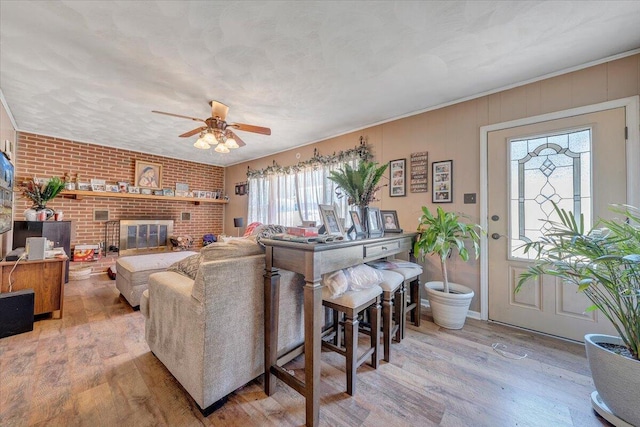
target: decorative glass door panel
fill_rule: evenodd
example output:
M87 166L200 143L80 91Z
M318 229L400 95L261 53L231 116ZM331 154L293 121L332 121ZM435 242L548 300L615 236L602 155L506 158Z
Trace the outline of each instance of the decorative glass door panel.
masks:
M590 229L592 221L591 214L591 128L544 136L538 136L526 139L509 139L510 195L510 232L509 247L510 259L528 259L530 254L523 254L522 245L537 240L544 234L549 225L545 222L555 216L553 204L572 212L578 217L584 215L585 229Z

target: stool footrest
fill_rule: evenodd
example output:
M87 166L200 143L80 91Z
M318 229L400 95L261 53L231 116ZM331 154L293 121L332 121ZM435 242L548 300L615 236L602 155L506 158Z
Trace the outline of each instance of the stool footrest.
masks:
M322 341L321 345L326 348L343 356L346 356L346 351L344 348L337 346L332 343L326 341Z

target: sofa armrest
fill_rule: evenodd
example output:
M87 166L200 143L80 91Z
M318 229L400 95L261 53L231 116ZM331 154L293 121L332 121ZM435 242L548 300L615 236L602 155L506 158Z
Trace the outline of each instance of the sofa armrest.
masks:
M190 296L194 280L175 272L167 271L153 274L149 278L149 295L148 308L149 316L146 320L145 327L146 340L151 350L173 375L194 398L200 404L203 400L203 394L201 378L204 367L204 344L205 346L203 304Z

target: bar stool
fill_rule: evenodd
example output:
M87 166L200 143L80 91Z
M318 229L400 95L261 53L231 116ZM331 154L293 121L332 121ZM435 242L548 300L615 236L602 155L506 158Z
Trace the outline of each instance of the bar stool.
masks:
M402 324L402 320L405 316L404 297L404 287L402 286L405 278L401 274L388 270L378 270L383 276L383 280L379 285L382 289L382 317L383 339L383 358L386 362L390 362L390 349L392 336L396 334L396 341L399 341L398 336L398 332ZM390 306L393 305L393 314ZM393 324L393 318L395 318L395 324Z
M367 289L356 291L348 291L334 298L326 285L323 289L323 306L334 309L334 324L335 334L332 342L322 340L322 346L346 357L347 393L352 396L355 392L355 377L356 369L371 355L371 366L377 369L379 364L379 335L381 314L380 313L380 300L383 292L380 286L376 285ZM358 343L358 314L368 308L371 324L371 347L359 358L357 357ZM344 325L344 347L341 346L342 329ZM341 320L339 314L344 314L344 320Z
M421 309L420 284L420 276L423 271L421 267L418 266L414 267L400 267L387 270L402 275L404 279L403 286L403 291L401 294L403 299L402 304L405 308L404 312L400 321L401 323L396 335L396 341L401 341L405 337L406 313L410 313L410 320L416 327L420 327ZM409 301L406 296L407 288L409 288Z

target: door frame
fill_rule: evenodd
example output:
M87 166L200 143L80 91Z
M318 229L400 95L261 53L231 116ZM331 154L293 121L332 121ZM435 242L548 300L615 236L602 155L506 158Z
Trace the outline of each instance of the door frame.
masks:
M626 145L627 186L627 204L640 207L640 182L631 178L636 177L633 172L640 170L640 95L620 99L524 118L480 127L480 224L484 230L488 230L488 133L494 131L542 122L613 109L625 106L626 124L628 131ZM488 320L489 295L488 270L488 243L489 233L481 236L480 246L482 255L480 259L480 320Z

